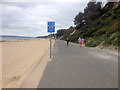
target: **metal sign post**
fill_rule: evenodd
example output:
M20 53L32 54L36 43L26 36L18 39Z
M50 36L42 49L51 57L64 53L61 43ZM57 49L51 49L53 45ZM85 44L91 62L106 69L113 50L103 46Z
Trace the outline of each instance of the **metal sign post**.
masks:
M48 22L48 26L46 27L48 27L48 31L50 34L50 59L51 57L52 48L51 50L52 45L52 32L55 32L55 22L51 21L53 22Z
M51 59L51 54L52 50L51 52L52 42L52 32L50 35L50 57Z

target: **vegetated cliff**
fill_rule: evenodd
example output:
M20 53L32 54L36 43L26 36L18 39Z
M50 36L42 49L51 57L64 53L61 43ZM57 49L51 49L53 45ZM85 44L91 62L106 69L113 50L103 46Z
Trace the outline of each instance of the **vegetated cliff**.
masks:
M91 22L88 18L84 19L87 21L83 23L83 22L78 25L75 26L77 27L73 27L66 30L60 31L62 30L58 30L57 35L58 36L60 35L61 37L62 34L64 37L64 41L67 37L69 38L71 42L75 42L76 43L78 42L78 38L81 37L81 38L85 38L85 45L89 47L94 47L100 45L105 47L108 46L115 46L116 48L120 47L120 2L111 2L107 3L100 11L102 13L98 16L100 17L98 17L93 20L91 18ZM85 13L83 13L84 18L85 17ZM62 32L61 35L60 32ZM90 16L89 13L88 15ZM88 21L90 22L87 22Z

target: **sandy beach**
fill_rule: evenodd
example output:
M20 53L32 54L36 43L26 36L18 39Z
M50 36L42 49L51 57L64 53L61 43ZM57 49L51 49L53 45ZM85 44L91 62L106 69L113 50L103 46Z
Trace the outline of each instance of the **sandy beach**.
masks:
M48 61L50 60L49 55L49 39L36 39L34 40L28 40L16 41L0 42L1 44L2 42L2 88L37 88L39 82L41 78L45 67ZM54 44L54 39L53 41L53 46Z

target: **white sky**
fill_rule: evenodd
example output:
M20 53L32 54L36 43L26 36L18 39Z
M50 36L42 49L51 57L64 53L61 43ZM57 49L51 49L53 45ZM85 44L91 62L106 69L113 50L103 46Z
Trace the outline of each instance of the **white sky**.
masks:
M2 7L2 25L1 24L0 26L2 26L2 33L4 35L11 35L28 36L34 36L47 35L50 33L47 33L47 21L55 21L56 27L56 32L58 29L65 28L69 28L69 27L74 25L73 21L75 16L81 11L83 12L84 8L86 7L89 0L85 2L83 1L85 0L45 0L37 1L39 0L34 0L34 3L33 0L13 0L2 0L2 3L0 3L0 7Z

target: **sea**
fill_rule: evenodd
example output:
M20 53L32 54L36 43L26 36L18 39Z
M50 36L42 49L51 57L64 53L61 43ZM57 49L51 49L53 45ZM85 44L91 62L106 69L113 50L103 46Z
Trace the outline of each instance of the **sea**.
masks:
M0 35L0 41L15 41L22 40L35 39L35 37L30 37L20 36L16 36L4 35Z

